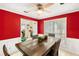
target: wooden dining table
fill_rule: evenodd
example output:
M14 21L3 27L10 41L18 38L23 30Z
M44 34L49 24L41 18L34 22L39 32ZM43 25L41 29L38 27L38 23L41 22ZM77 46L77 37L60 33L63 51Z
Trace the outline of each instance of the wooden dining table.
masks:
M27 38L30 39L25 41L25 42L18 43L17 42L16 47L26 54L28 56L42 56L47 55L47 54L51 49L52 47L58 39L57 39L53 37L48 37L48 39L42 42L38 43L38 39L32 39L34 40ZM19 45L19 49L18 47Z

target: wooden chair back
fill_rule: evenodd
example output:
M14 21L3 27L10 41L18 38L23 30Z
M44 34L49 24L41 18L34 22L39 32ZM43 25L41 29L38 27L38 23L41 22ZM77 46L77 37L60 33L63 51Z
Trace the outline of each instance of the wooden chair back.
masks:
M53 46L52 49L53 52L52 53L53 56L58 56L58 52L61 40L60 38Z
M5 56L10 56L9 52L8 54L7 48L4 44L3 46L3 52Z

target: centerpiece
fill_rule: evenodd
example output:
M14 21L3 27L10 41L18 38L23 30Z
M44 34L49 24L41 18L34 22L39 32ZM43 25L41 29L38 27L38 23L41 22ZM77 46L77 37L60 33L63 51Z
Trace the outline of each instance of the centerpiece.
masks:
M38 35L38 43L42 42L46 40L47 40L47 35Z

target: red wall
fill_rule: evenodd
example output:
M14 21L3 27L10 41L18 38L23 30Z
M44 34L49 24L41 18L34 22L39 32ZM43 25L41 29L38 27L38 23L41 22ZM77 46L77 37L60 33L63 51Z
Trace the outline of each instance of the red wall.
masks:
M70 15L67 16L67 37L75 38L79 38L79 12L75 12L77 13L74 13Z
M67 17L67 37L74 38L78 38L79 40L79 11L71 13L58 16L46 18L41 20L47 21L45 20L52 20L60 18ZM45 28L41 29L43 32L44 29ZM41 33L42 33L42 32L41 31Z
M42 20L38 20L38 34L44 34L44 21Z
M1 39L3 35L2 31L3 33L3 20L2 19L4 18L3 15L2 13L1 15L2 11L0 11L0 37Z
M18 15L11 13L1 10L0 11L0 40L9 39L10 38L19 37L20 36L19 32L20 34L19 30L20 32L20 17L19 19Z
M11 38L20 37L20 18L24 18L30 20L36 21L36 19L25 16L19 15L15 13L9 12L4 10L0 10L0 40L3 40Z
M79 38L79 25L78 27L79 21L79 11L77 12L75 12L71 13L58 16L47 18L40 20L37 21L37 19L32 18L25 16L19 15L15 13L9 12L4 10L0 10L0 40L9 39L10 38L19 37L20 35L20 18L24 18L28 20L31 20L39 22L38 23L38 34L43 34L44 32L44 21L49 20L53 20L59 18L67 17L67 37L75 38Z

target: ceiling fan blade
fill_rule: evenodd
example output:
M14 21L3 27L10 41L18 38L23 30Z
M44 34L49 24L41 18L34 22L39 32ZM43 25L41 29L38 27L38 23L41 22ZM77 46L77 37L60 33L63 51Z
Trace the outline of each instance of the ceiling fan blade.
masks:
M30 3L29 5L31 6L29 7L33 8L33 11L37 11L36 3ZM32 9L31 10L27 11L25 9L24 13L31 13L32 11L31 12Z
M32 7L36 10L38 10L37 3L32 3Z
M45 8L47 8L53 5L55 3L47 3L49 4L45 4L44 7Z

